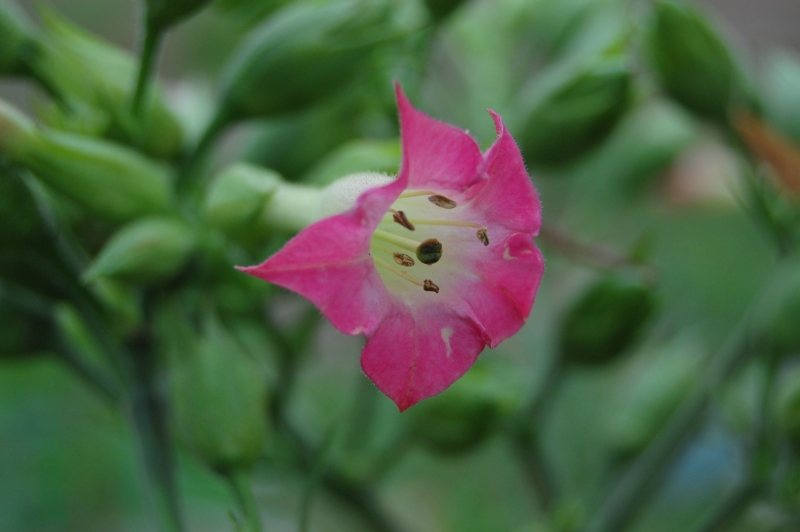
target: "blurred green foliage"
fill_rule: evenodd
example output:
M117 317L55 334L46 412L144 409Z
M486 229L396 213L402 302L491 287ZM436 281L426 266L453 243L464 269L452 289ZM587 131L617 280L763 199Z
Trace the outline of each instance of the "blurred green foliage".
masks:
M728 124L744 108L800 145L800 63L795 52L774 50L756 73L709 11L688 1L570 0L144 0L136 27L108 29L143 37L134 55L80 27L107 21L71 19L67 3L24 11L16 0L0 0L0 76L24 81L24 100L0 104L0 531L153 530L296 530L616 532L796 530L800 511L798 463L800 318L797 258L800 224L797 194L778 186L767 168ZM548 266L531 318L520 333L489 352L453 387L402 414L365 379L357 363L361 341L338 334L304 301L237 272L232 266L258 263L282 246L312 213L280 211L280 191L309 192L356 172L396 173L401 157L391 81L396 80L423 111L470 131L484 147L495 137L486 108L497 110L519 143L544 206L544 228L537 240Z

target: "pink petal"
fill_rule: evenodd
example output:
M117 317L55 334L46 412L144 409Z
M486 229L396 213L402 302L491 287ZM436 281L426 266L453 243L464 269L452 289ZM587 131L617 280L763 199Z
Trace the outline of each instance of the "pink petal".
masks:
M466 277L459 282L457 289L458 294L470 308L477 321L484 329L490 347L495 347L504 340L517 332L524 324L531 311L537 290L544 272L544 262L540 251L536 248L530 235L515 232L503 241L490 245L486 253L479 253L474 256L478 259L469 267L476 277Z
M309 299L338 330L353 335L372 332L381 321L389 306L390 297L369 253L369 245L372 234L386 211L404 188L404 184L398 179L386 185L363 192L352 209L346 213L327 218L313 224L299 233L274 255L258 266L238 268L242 271L293 291Z
M479 147L473 138L462 130L434 119L415 109L405 96L400 86L396 83L396 94L400 117L402 153L401 175L408 174L409 188L422 189L463 190L480 179L483 166L483 160Z
M476 194L473 207L477 211L484 211L486 218L494 221L513 231L537 235L541 224L541 207L538 196L525 167L522 156L516 143L505 127L500 116L489 110L494 120L498 137L494 144L489 148L484 156L486 163L486 172L489 178Z
M485 345L481 328L470 319L456 314L454 310L442 304L432 304L423 308L410 309L403 304L395 303L385 320L369 338L361 357L362 369L381 391L391 398L402 411L422 400L442 392L465 373L472 366Z

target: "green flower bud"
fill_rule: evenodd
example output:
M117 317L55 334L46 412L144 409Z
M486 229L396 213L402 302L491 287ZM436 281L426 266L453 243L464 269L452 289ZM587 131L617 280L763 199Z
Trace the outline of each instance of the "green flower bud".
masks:
M637 284L629 284L614 278L606 278L594 285L575 302L568 311L561 326L559 334L559 353L565 360L580 364L602 364L614 360L628 349L638 338L644 326L655 309L655 298L650 290Z
M243 352L217 320L208 319L202 338L194 345L194 351L175 362L172 374L172 394L176 426L181 437L190 448L213 469L223 472L250 467L263 452L267 441L267 407L268 391L263 371L256 362Z
M557 65L537 79L534 85L522 94L519 113L525 117L517 137L522 151L530 165L551 166L568 163L584 155L604 141L624 115L631 99L631 72L623 59L601 59L578 67Z
M40 180L93 213L114 220L125 220L149 213L165 210L171 201L171 181L168 169L145 158L136 152L106 141L37 128L14 108L0 100L0 151L16 162L28 167Z
M108 241L84 275L84 279L88 282L103 277L135 282L155 282L164 280L178 273L185 265L198 244L197 235L191 226L180 220L169 218L156 217L137 220L124 227Z
M465 3L464 0L425 0L425 3L433 18L437 22L443 21L453 13L460 6Z
M20 9L8 0L0 0L0 75L16 75L23 74L26 70L26 59L36 52L36 44L32 29L28 21Z
M342 176L364 172L380 172L388 174L394 174L398 171L400 163L400 146L396 140L354 140L340 147L323 159L302 178L303 182L316 185L326 186Z
M743 77L724 41L698 10L665 1L656 3L654 19L650 28L648 38L652 63L664 87L674 99L698 115L725 123L732 105L745 103L746 93L743 82Z
M147 8L147 15L148 23L159 28L165 29L198 11L212 0L145 0Z
M377 44L409 30L393 26L393 15L395 4L390 0L344 0L320 4L295 3L282 10L253 30L233 57L230 68L223 80L223 107L219 115L229 118L268 116L300 110L328 97L351 81L374 51Z
M225 229L233 229L242 227L255 221L278 186L284 182L280 175L268 169L263 169L244 163L239 163L228 168L219 174L210 185L206 196L205 209L207 218L213 226Z
M498 419L512 410L515 398L512 398L505 382L501 382L496 373L497 368L481 360L460 379L444 392L437 396L421 402L412 411L409 420L410 428L416 439L433 451L445 454L467 451L482 442L489 435Z
M72 25L51 10L41 6L40 10L45 32L39 41L41 52L30 63L30 67L37 79L54 91L61 102L57 104L39 106L40 115L45 122L58 129L114 139L128 143L156 157L168 157L176 155L182 146L182 132L176 118L166 104L163 94L157 86L151 89L140 119L131 114L131 92L138 68L137 60L129 54Z

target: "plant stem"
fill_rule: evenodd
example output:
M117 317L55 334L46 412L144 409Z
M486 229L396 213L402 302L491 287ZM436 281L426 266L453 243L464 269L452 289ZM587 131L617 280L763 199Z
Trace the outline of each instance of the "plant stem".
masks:
M751 314L749 310L738 324L724 345L712 360L704 380L693 389L653 442L637 459L613 488L593 520L584 530L588 532L620 532L630 524L659 485L668 467L700 424L712 395L733 371L750 353L748 339Z
M180 193L187 193L192 187L200 178L200 164L205 157L208 151L213 145L220 133L230 124L232 117L221 107L216 115L208 124L203 134L185 161L182 170L179 175L176 186Z
M748 481L743 485L733 491L730 495L701 525L695 532L721 532L728 529L731 524L746 511L750 504L756 497L760 491L759 487L754 483Z
M142 111L142 107L154 68L163 35L162 29L149 21L145 22L145 32L140 59L139 68L132 103L132 112L134 116L139 116Z
M261 532L262 525L257 504L253 495L250 476L248 473L242 470L235 470L227 473L226 476L230 484L244 517L248 527L248 532Z

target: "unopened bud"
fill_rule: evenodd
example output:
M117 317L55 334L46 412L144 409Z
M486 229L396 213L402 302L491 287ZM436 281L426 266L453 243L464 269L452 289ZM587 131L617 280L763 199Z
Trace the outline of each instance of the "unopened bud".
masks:
M8 0L0 0L0 75L16 75L23 74L26 70L26 61L30 55L36 53L36 44L30 24L20 9Z
M208 220L216 227L227 229L235 229L254 222L277 187L285 182L280 175L268 169L259 168L245 163L238 163L228 168L219 174L210 185L205 203L205 210Z
M146 0L148 23L158 28L165 29L190 16L201 9L211 1L209 0Z
M492 365L488 365L480 361L460 379L440 395L421 402L411 410L409 419L414 436L431 450L442 453L450 453L466 451L481 443L491 432L493 425L501 415L511 410L510 404L511 400L506 383L497 378Z
M698 10L666 1L659 1L654 9L655 15L648 36L652 63L664 87L672 97L693 112L710 119L726 122L732 105L743 105L747 97L741 73L725 43L715 30Z
M559 344L560 356L569 361L580 364L602 364L614 360L626 351L636 341L655 308L654 296L650 290L638 284L629 284L613 278L606 278L594 285L575 302L568 311L559 331Z
M354 140L340 147L323 159L302 178L304 183L326 186L342 176L366 172L379 172L389 174L397 173L400 163L400 146L396 140Z
M267 388L265 376L257 363L241 350L229 334L216 319L208 319L203 336L194 346L194 352L187 353L177 362L173 372L172 393L176 426L182 438L191 449L212 468L225 473L240 468L248 468L263 453L267 440Z
M328 97L351 81L378 45L407 32L414 28L397 27L393 18L396 4L393 0L345 0L320 4L295 3L281 10L253 30L233 57L231 67L223 81L223 115L235 118L266 116L300 110Z
M103 277L135 282L157 282L168 278L179 272L185 265L198 244L198 237L190 225L178 219L155 217L138 220L125 226L108 241L84 275L84 279L88 282Z
M27 167L43 182L93 213L114 220L124 220L146 214L165 210L171 201L171 177L167 167L153 162L134 151L103 140L56 132L43 128L38 129L14 108L0 100L0 151L14 161Z
M556 65L548 74L542 76L523 94L520 109L525 118L518 136L521 149L526 158L532 165L551 166L568 163L585 154L602 143L613 130L627 110L631 96L631 71L622 58L597 60L581 67Z
M59 105L40 106L42 120L58 129L121 140L157 157L175 156L182 146L182 134L178 121L166 104L163 93L157 86L150 90L139 119L131 114L131 92L138 67L137 61L128 53L74 26L43 5L39 7L45 31L39 40L40 52L30 64L33 74L63 102Z

